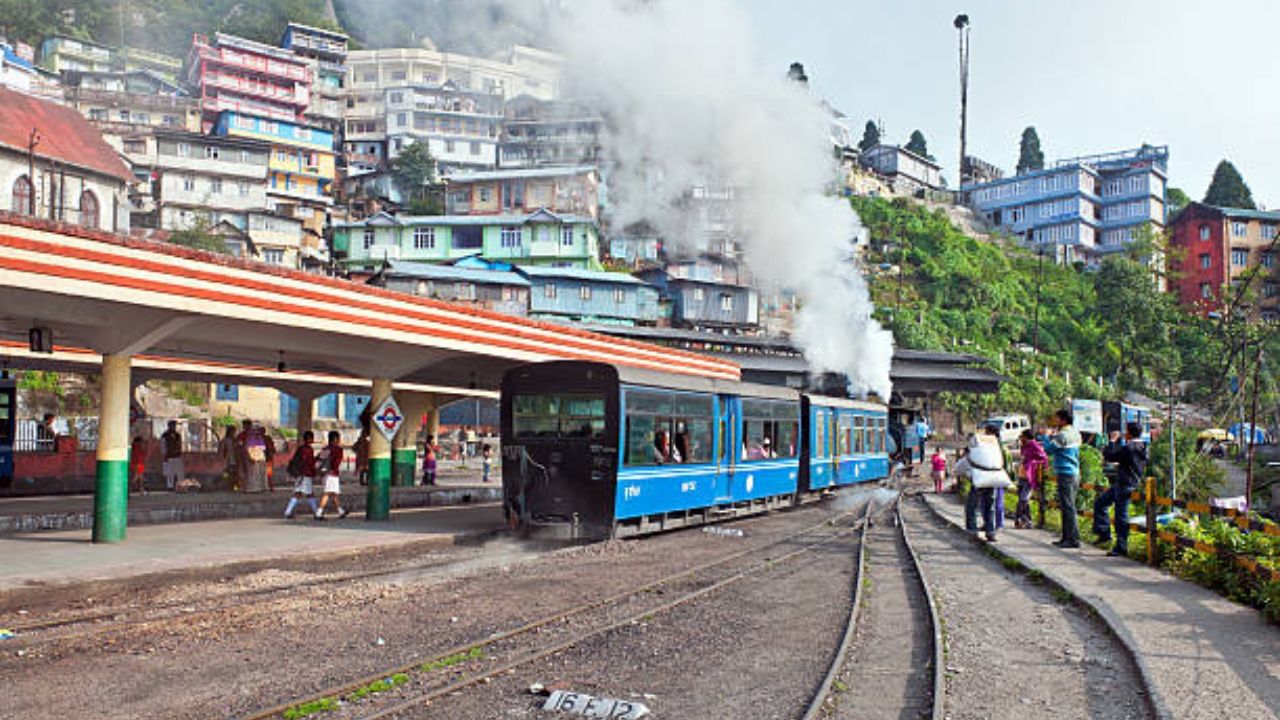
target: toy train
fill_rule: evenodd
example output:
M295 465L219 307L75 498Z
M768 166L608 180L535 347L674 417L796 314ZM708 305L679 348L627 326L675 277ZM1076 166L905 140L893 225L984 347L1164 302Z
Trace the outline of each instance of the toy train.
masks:
M893 447L885 405L802 393L793 389L679 375L592 362L562 361L521 366L506 373L502 383L500 420L503 443L504 512L512 528L565 538L623 537L693 525L793 505L830 489L888 478Z

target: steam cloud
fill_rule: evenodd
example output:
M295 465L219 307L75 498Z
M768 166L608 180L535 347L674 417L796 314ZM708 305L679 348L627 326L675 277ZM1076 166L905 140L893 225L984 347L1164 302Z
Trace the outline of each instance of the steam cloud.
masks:
M889 398L892 335L871 318L870 295L853 259L851 239L860 221L845 201L826 194L835 172L827 119L817 98L800 85L786 79L783 67L759 68L753 60L751 27L743 13L729 0L582 0L566 4L567 15L553 25L558 51L565 55L564 94L596 105L609 120L605 148L612 162L608 175L611 218L617 228L642 219L657 228L668 242L691 242L683 199L691 186L729 186L735 191L734 210L747 266L758 280L793 291L801 302L792 335L814 371L844 373L855 396L872 391Z

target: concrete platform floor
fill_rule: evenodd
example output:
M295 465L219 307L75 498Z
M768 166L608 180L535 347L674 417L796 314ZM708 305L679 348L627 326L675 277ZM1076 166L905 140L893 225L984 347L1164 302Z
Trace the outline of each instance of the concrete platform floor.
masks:
M332 518L320 523L301 514L294 520L258 518L130 527L124 543L92 545L89 530L54 531L12 534L0 539L0 603L7 592L120 580L160 574L198 574L214 569L250 571L256 567L277 568L301 561L313 562L410 546L448 545L492 535L503 527L501 508L496 502L479 505L396 510L389 522L366 522L361 514L353 513L343 520Z

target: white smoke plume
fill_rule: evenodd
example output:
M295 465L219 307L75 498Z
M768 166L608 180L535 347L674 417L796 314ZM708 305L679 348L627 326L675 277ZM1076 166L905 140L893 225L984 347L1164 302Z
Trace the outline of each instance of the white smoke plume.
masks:
M746 16L731 0L582 0L565 3L566 14L552 24L558 51L565 55L564 93L598 106L609 122L605 148L614 163L608 174L611 219L617 228L642 219L660 230L669 244L689 239L682 200L692 186L729 186L735 191L734 209L748 269L760 281L795 292L800 304L792 336L814 371L844 373L855 396L871 391L889 398L892 336L873 319L868 291L852 256L852 238L859 221L846 201L827 194L836 171L826 116L817 98L803 86L785 78L785 67L759 67L753 56L753 33Z

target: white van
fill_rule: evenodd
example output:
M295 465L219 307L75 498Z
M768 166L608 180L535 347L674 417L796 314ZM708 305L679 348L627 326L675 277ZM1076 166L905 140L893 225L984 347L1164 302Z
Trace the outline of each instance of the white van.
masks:
M1031 428L1030 419L1024 414L1012 414L1010 415L993 416L981 422L980 427L992 427L996 428L1000 442L1007 445L1015 444L1024 431Z

